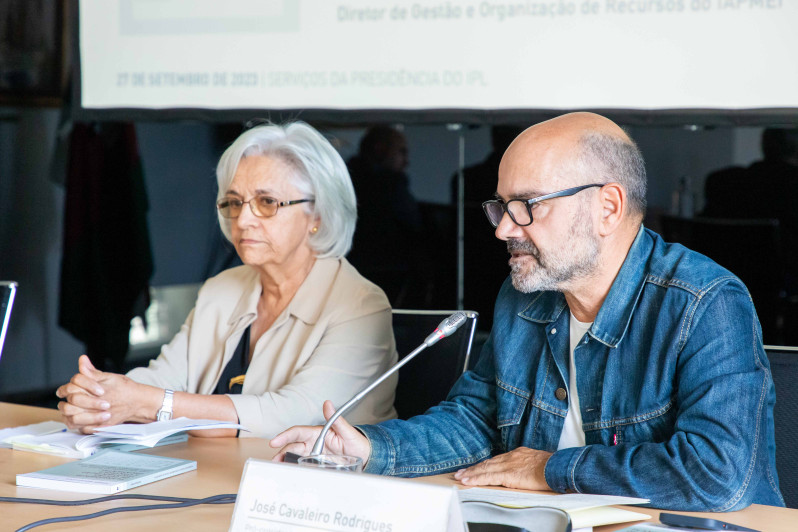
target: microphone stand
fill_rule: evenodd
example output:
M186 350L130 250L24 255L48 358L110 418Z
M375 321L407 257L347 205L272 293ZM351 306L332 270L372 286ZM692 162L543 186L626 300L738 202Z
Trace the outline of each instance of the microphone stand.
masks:
M363 390L353 397L334 413L324 426L319 436L315 442L312 450L309 456L317 456L321 455L323 450L325 437L330 428L337 419L372 390L410 361L417 355L428 347L435 344L441 339L450 335L466 321L467 317L464 312L456 312L444 320L434 332L427 337L424 342Z

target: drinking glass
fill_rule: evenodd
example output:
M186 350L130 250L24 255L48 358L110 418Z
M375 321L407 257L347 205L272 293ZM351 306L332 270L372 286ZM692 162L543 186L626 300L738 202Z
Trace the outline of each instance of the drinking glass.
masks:
M363 462L361 458L352 456L323 454L313 456L301 457L297 460L299 465L305 467L314 467L322 469L332 470L353 472L357 473L362 472L363 466Z

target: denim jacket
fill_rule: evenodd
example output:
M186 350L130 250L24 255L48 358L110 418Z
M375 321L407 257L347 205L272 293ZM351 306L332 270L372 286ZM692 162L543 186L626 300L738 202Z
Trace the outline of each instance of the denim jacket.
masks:
M754 503L784 506L776 475L773 410L775 392L756 314L748 291L738 278L707 258L676 244L667 244L654 232L641 228L593 324L574 351L578 392L586 446L557 450L568 406L569 360L569 311L561 292L520 293L506 280L496 303L493 329L474 370L462 375L445 401L421 416L359 427L370 440L372 450L365 472L402 476L428 475L454 471L521 446L553 452L545 468L546 481L554 491L624 495L648 498L651 506L678 510L735 511Z

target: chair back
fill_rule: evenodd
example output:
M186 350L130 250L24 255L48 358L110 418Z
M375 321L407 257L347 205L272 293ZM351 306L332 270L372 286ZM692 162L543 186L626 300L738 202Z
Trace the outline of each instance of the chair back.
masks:
M783 310L787 284L786 270L779 221L775 219L729 219L707 218L684 218L666 215L662 217L663 236L666 241L679 243L710 258L740 278L751 293L763 330L764 340L769 343L784 343Z
M428 409L444 400L454 383L464 371L468 364L478 315L475 311L464 311L467 317L467 322L451 335L428 348L400 369L396 393L395 406L399 418L404 419L424 413ZM421 344L429 334L435 330L442 320L457 311L393 309L393 328L400 360Z
M6 335L17 288L17 283L12 281L0 281L0 356L2 355L2 351Z
M776 403L774 409L774 415L776 450L776 465L781 491L787 507L798 508L798 442L798 417L796 413L798 407L798 347L765 346L770 365L776 391Z
M681 243L687 247L709 257L739 277L751 291L761 291L773 294L784 289L784 263L779 221L775 219L730 219L708 218L687 218L665 215L662 219L663 236L666 241Z

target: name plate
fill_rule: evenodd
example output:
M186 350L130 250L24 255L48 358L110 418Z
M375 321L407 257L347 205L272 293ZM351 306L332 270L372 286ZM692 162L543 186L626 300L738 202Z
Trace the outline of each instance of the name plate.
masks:
M288 464L249 459L246 463L239 489L230 530L237 532L292 532L325 531L348 532L403 532L434 531L461 532L466 531L460 508L456 489L399 479L359 473L340 472Z

